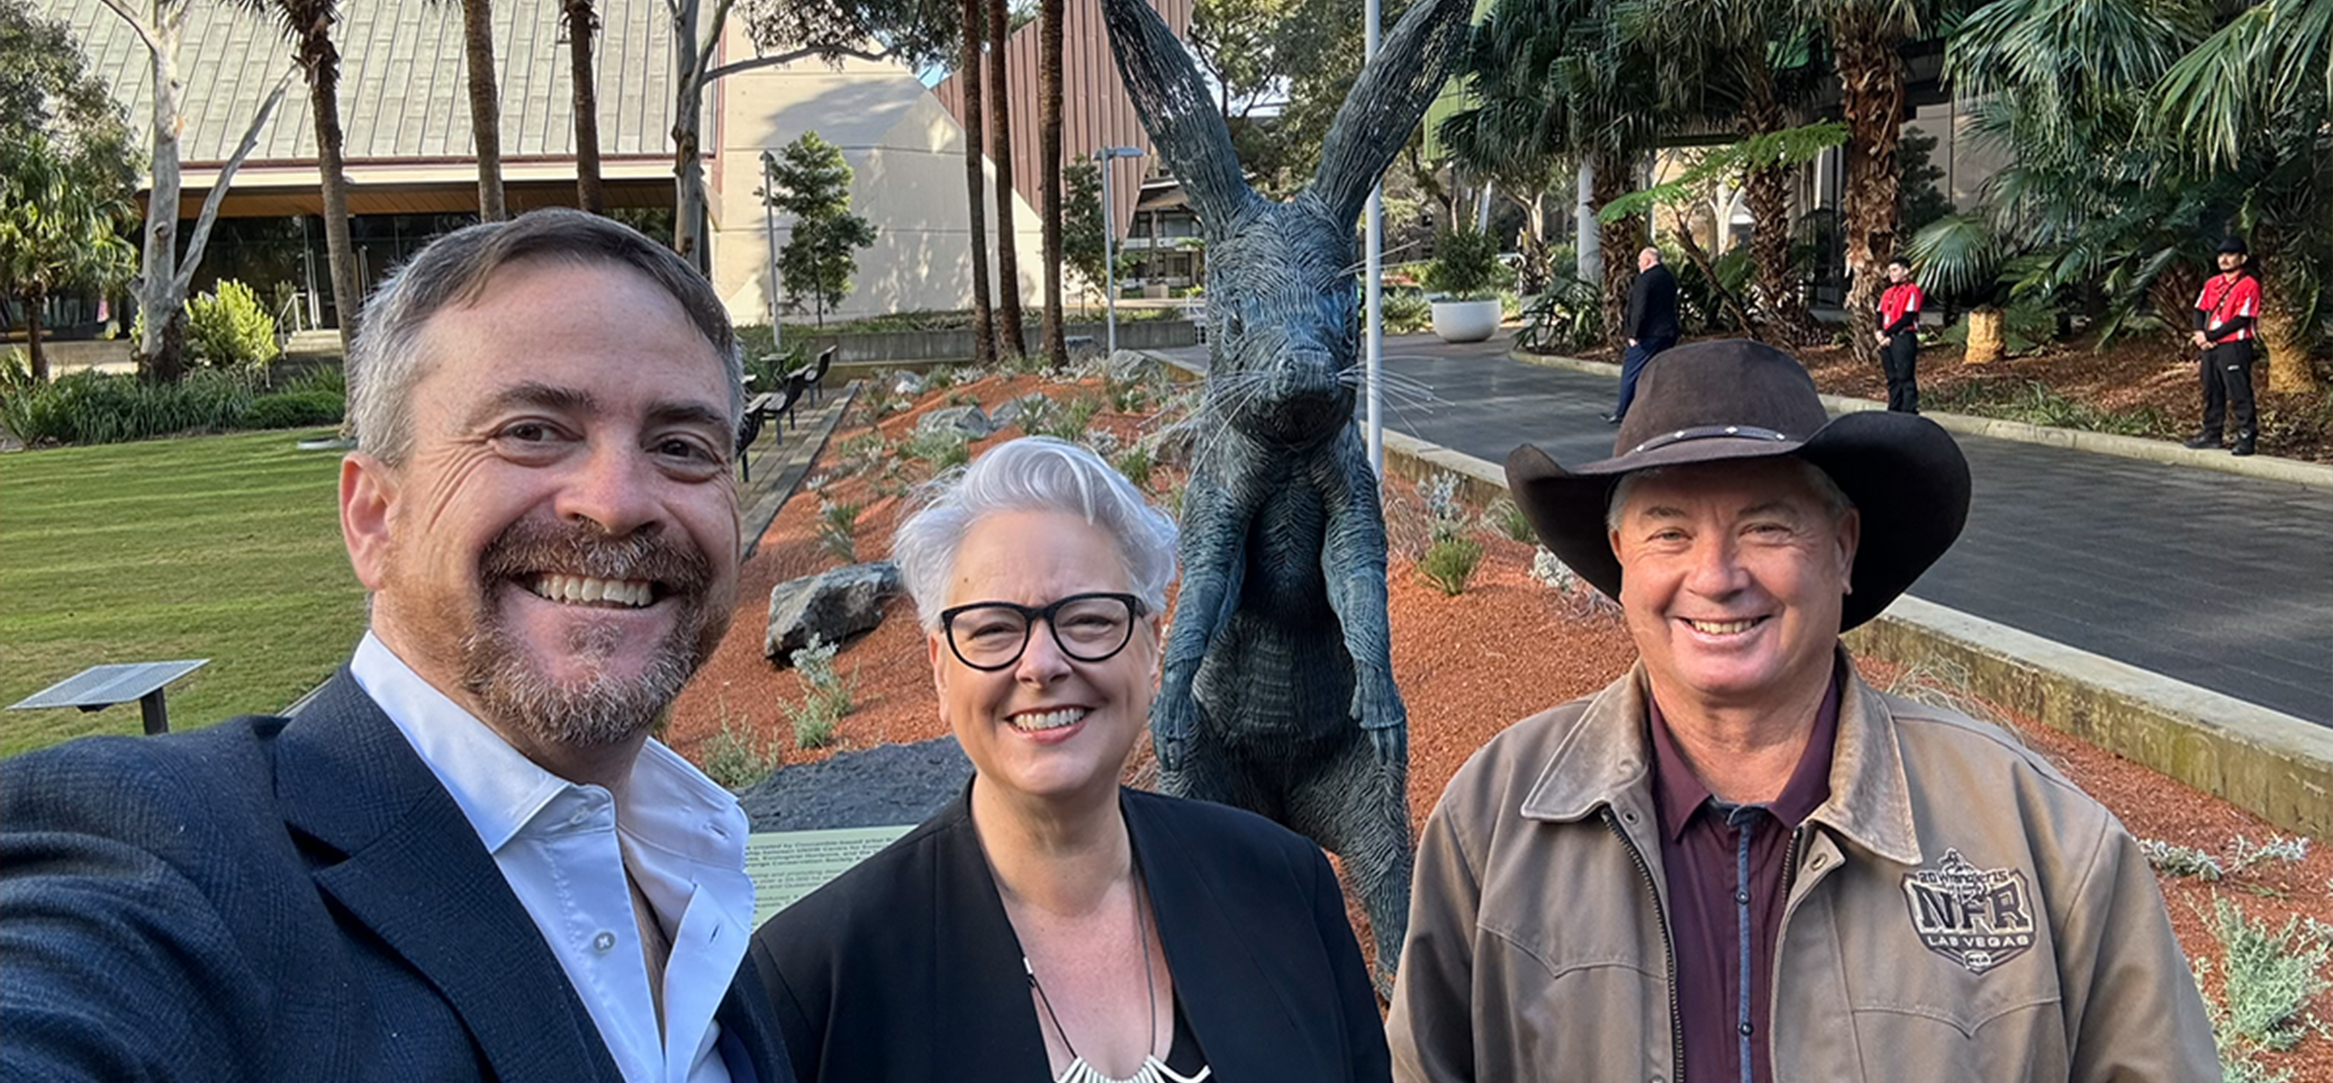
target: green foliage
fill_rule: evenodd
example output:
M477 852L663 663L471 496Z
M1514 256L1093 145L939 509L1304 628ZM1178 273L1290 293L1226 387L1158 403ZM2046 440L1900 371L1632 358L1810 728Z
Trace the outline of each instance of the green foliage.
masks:
M331 674L364 629L363 590L350 573L333 496L339 456L298 450L282 433L261 433L0 454L0 639L0 702L14 702L91 664L174 658L211 658L212 663L168 689L173 730L195 729L240 713L278 711ZM0 730L0 757L92 733L135 735L141 730L135 706L86 714L71 711L13 712Z
M1101 200L1100 163L1081 155L1065 163L1062 170L1065 196L1062 248L1063 260L1096 290L1104 288L1108 281L1110 256L1115 255L1116 274L1122 281L1130 272L1135 262L1122 247L1110 252L1106 239L1106 215Z
M733 791L746 789L764 780L780 765L782 757L774 741L757 740L750 730L750 721L741 729L738 718L730 716L725 700L721 706L721 727L713 737L707 739L700 753L704 773L716 783Z
M816 531L817 540L824 551L846 564L856 563L855 541L858 516L863 508L856 502L827 503L822 501Z
M841 678L833 664L839 645L826 642L814 635L808 645L793 652L789 658L806 685L805 701L798 706L790 704L783 705L791 723L797 747L807 749L822 748L832 743L838 721L853 711L855 679Z
M208 367L229 370L263 368L280 355L276 322L248 285L231 279L219 281L213 291L189 299L185 305L187 315L186 350L191 360Z
M1439 537L1431 543L1418 564L1419 571L1447 595L1455 596L1464 592L1482 556L1482 546L1470 537Z
M1516 335L1517 346L1526 351L1544 353L1574 352L1591 348L1602 342L1604 331L1601 293L1598 285L1558 272L1547 290L1531 302L1523 311L1524 326Z
M1150 452L1147 448L1138 444L1117 455L1113 466L1139 490L1147 491L1150 487L1154 465Z
M20 390L32 387L34 383L27 355L20 349L12 346L0 353L0 393Z
M84 369L47 384L0 395L0 424L28 445L117 443L186 433L227 431L236 428L255 397L251 384L241 375L213 372L197 373L178 384L152 384L129 375L111 375Z
M833 465L839 472L854 476L864 475L879 464L888 448L879 431L870 430L848 437L834 446Z
M1079 395L1066 400L1054 400L1052 408L1025 413L1021 426L1027 434L1051 436L1074 443L1084 437L1091 422L1104 405L1100 400L1089 395Z
M1613 223L1634 215L1647 213L1657 206L1669 205L1695 199L1714 181L1737 178L1744 172L1811 162L1825 150L1845 144L1849 133L1843 122L1823 121L1799 127L1755 135L1740 141L1701 151L1691 165L1667 182L1625 195L1606 203L1596 214L1600 222Z
M37 314L48 297L73 291L110 289L128 281L136 268L136 251L119 233L134 212L126 186L112 180L120 162L105 159L103 147L77 149L53 141L44 131L21 132L13 142L0 143L0 296L22 299L28 314Z
M1998 310L2002 317L2002 335L2005 353L2012 357L2036 353L2054 341L2057 323L2057 314L2053 306L2039 300L2023 299L2011 302L2006 308ZM1938 340L1944 343L1965 345L1970 334L1969 319L1965 316L1938 334ZM2055 408L2054 403L2042 411L2049 412Z
M345 409L345 395L326 391L294 391L261 396L255 399L238 420L236 427L249 430L268 430L336 426L342 421Z
M900 453L908 459L926 462L935 473L968 463L970 458L968 438L963 433L952 429L942 429L911 433L900 445Z
M2223 1057L2228 1044L2282 1051L2292 1049L2307 1032L2301 1017L2310 1001L2331 986L2323 971L2333 949L2322 937L2301 932L2297 916L2277 928L2249 919L2235 902L2215 897L2208 927L2223 951L2223 1002L2215 1013L2215 1031L2222 1033ZM2199 972L2209 964L2207 960L2197 961Z
M1510 540L1521 542L1533 541L1534 530L1528 518L1511 498L1502 497L1492 502L1483 516L1488 524Z
M874 243L878 231L866 218L850 213L850 190L853 174L840 149L811 130L786 146L778 155L771 173L773 184L762 196L772 207L793 218L790 236L781 250L779 262L789 307L800 312L807 297L820 324L827 310L839 304L851 289L856 269L855 252Z
M1917 129L1905 128L1900 135L1897 148L1897 162L1899 175L1897 232L1899 236L1912 236L1931 222L1954 212L1953 204L1948 195L1939 188L1937 182L1945 179L1944 169L1934 165L1932 155L1938 144L1938 138Z
M1423 279L1426 289L1455 301L1479 300L1495 296L1504 270L1498 262L1499 246L1497 239L1488 234L1468 229L1446 231L1437 240L1434 257L1426 269Z
M2227 872L2214 855L2199 848L2157 840L2141 838L2136 843L2151 867L2167 875L2178 877L2190 877L2206 881L2219 881Z
M1422 292L1408 289L1388 289L1381 293L1381 315L1385 334L1415 334L1431 326L1431 303Z
M2170 437L2180 432L2182 426L2152 407L2129 410L2106 410L2067 397L2039 381L1971 380L1923 394L1930 409L2025 422L2031 424L2134 436Z

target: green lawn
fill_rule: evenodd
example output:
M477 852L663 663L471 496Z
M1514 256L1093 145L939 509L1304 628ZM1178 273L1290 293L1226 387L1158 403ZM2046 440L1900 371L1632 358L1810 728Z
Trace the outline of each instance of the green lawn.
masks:
M97 663L209 657L212 663L169 687L173 729L204 726L238 714L279 711L323 679L350 651L363 630L363 593L348 567L336 520L337 453L297 451L296 439L325 433L268 432L0 454L0 707ZM0 712L0 757L89 733L140 733L139 709L133 703L90 714L67 710Z

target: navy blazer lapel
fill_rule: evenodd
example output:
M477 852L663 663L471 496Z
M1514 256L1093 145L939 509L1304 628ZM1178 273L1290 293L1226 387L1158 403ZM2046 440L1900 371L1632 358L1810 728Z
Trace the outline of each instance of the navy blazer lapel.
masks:
M621 1078L602 1040L556 959L454 800L344 667L276 740L277 795L287 823L345 855L314 870L316 883L435 985L467 1026L500 1080L552 1083Z
M756 953L749 951L740 963L739 970L714 1017L721 1030L717 1048L731 1074L732 1083L796 1083L783 1037L776 1025L775 1007L769 1000L767 983L760 972Z
M1225 908L1212 886L1214 873L1196 863L1164 816L1152 815L1157 797L1127 791L1122 806L1182 1008L1217 1080L1282 1078L1290 1070L1286 1037L1302 1030L1284 992L1256 962L1259 947Z

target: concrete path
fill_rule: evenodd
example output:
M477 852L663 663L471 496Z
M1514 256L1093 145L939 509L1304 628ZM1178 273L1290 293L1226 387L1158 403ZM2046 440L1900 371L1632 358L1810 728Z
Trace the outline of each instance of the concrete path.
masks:
M2288 483L1962 434L1975 483L1970 521L1958 544L1912 590L1921 598L2333 728L2333 492ZM1610 455L1614 430L1600 420L1617 390L1613 380L1512 362L1504 335L1487 343L1451 347L1427 335L1388 339L1387 371L1432 390L1433 403L1387 400L1386 427L1498 463L1520 442L1536 442L1561 464L1577 463ZM1204 346L1158 352L1204 366Z

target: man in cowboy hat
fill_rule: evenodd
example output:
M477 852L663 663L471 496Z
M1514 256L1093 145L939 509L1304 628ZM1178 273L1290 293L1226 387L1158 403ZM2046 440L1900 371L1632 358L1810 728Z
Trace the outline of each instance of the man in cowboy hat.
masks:
M1397 1080L1463 1080L2217 1080L2212 1031L2148 865L2118 820L2009 735L1956 713L1882 694L1860 680L1837 636L1877 614L1949 548L1964 522L1971 488L1965 459L1943 429L1912 414L1872 412L1828 420L1806 371L1787 354L1736 340L1679 347L1648 372L1610 458L1566 470L1529 445L1508 459L1510 488L1548 548L1622 606L1641 661L1603 691L1524 720L1492 740L1454 777L1425 826L1389 1028Z

